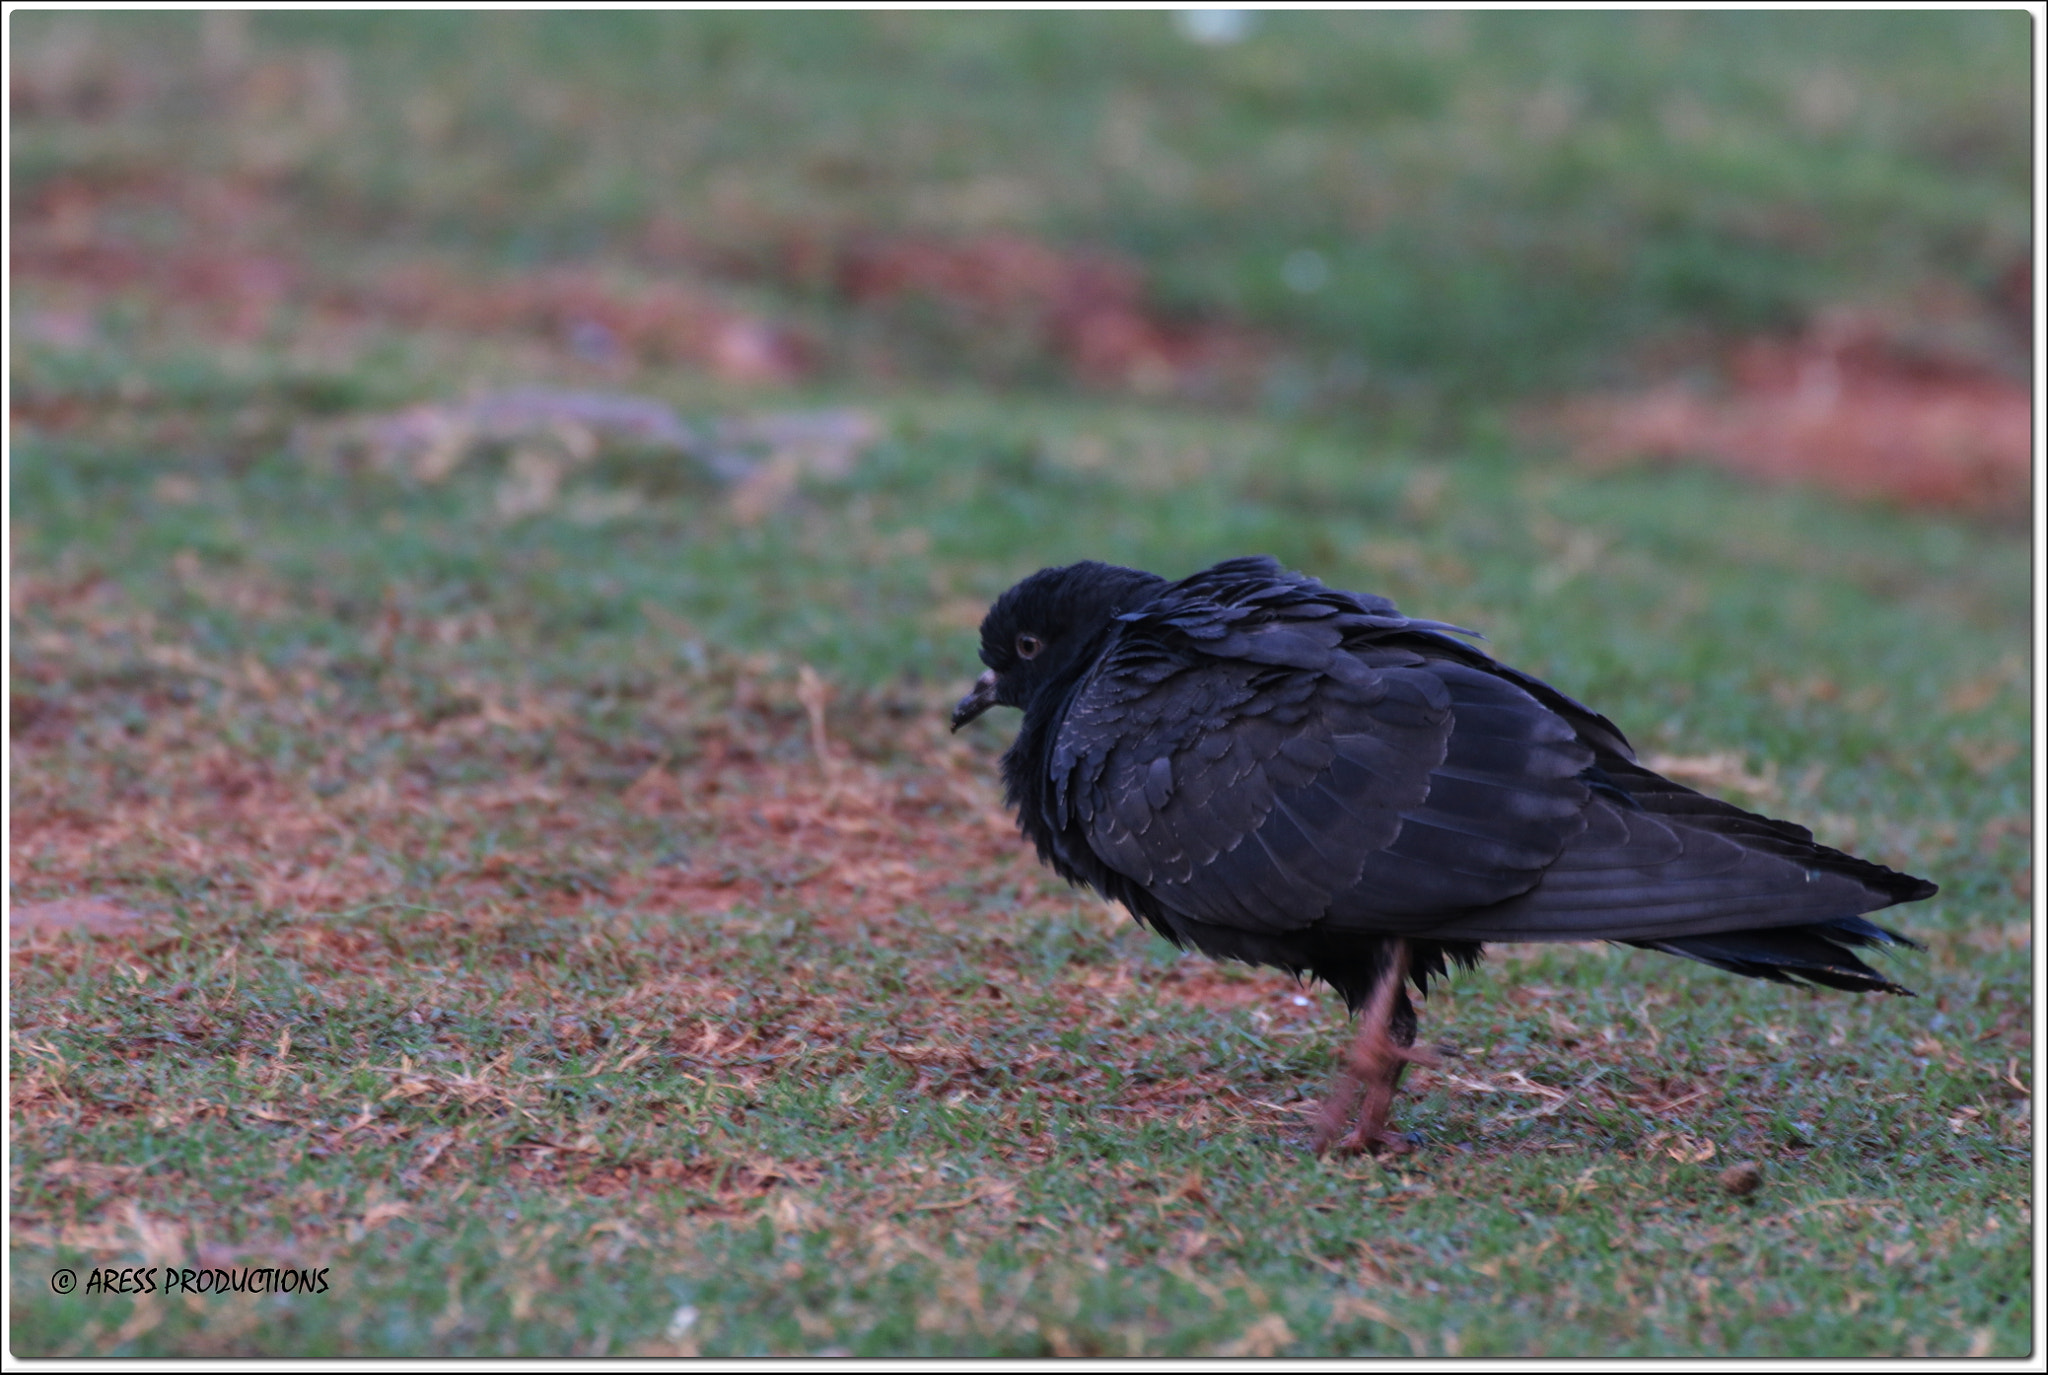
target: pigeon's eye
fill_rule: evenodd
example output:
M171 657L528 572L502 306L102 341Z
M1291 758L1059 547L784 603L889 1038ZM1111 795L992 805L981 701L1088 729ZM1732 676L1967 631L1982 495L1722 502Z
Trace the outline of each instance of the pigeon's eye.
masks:
M1027 660L1035 658L1043 649L1045 643L1037 636L1026 633L1017 635L1015 643L1015 651L1020 658Z

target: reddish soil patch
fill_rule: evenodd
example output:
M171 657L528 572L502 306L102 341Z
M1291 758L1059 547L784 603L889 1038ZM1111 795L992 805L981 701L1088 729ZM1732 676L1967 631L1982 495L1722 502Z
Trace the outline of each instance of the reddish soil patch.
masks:
M134 622L114 595L74 595L42 582L34 638L42 671L76 698L77 724L15 740L9 844L17 893L33 915L73 912L50 904L89 892L121 906L178 891L202 940L226 933L290 953L315 996L340 1002L403 977L420 951L454 941L492 968L556 971L531 987L548 1021L506 1020L564 1053L588 1055L615 1037L746 1091L772 1076L838 1074L881 1055L909 1071L911 1093L1005 1097L1025 1078L1040 1098L1092 1102L1109 1070L1095 1056L1044 1045L997 1051L1021 1001L1050 998L1059 1024L1099 1028L1131 1056L1149 1056L1172 1034L1157 1022L1158 1001L1241 1008L1262 1029L1312 1035L1332 1004L1277 972L1187 960L1158 971L1095 958L1027 970L1018 951L1096 905L1042 869L998 800L992 758L950 735L940 710L903 715L900 703L828 702L826 686L731 662L662 683L635 710L674 752L591 731L573 695L452 679L414 702L402 674L376 699L352 698L310 671L294 679L159 644L133 656L161 673L92 674L133 652ZM686 1193L694 1212L744 1211L784 1184L809 1180L796 1165L607 1158L570 1132L548 1133L540 1078L506 1072L443 1029L439 1061L391 1069L390 1098L517 1125L515 1181L605 1194ZM1299 1114L1242 1098L1221 1068L1157 1070L1121 1090L1122 1109L1194 1124L1218 1113L1292 1130ZM74 923L22 932L16 951L65 969L153 950L185 933L184 923L115 924L86 942ZM732 977L731 939L784 927L841 956L799 958L801 976L782 988ZM867 966L877 953L899 961L886 1038L856 1044L843 1009L877 996ZM218 723L228 716L299 733L307 746L287 765L224 741ZM225 1043L227 1023L199 1007L171 1023L188 1045ZM407 1017L440 1026L453 987L439 984ZM1020 1157L1049 1159L1057 1143L1019 1124ZM138 733L106 728L121 696L148 724ZM980 985L958 983L962 938L974 944ZM551 992L563 975L588 995L569 1009ZM315 1138L336 1151L374 1141L353 1131ZM239 1030L248 1046L267 1046L270 1024L254 1020ZM17 1110L57 1089L17 1082ZM377 769L352 773L346 761L375 745ZM174 692L180 677L212 684L209 692ZM360 919L370 911L403 912L391 925Z
M357 933L322 931L322 915L394 899L447 915L423 919L489 925L518 910L561 916L595 905L649 913L779 909L829 933L920 932L991 920L1067 918L1078 896L1039 866L996 796L993 761L948 734L941 712L909 720L854 701L811 719L797 685L731 665L704 681L676 681L640 705L644 721L694 745L686 763L655 757L642 745L591 735L578 723L572 698L453 682L425 709L398 698L352 704L316 671L282 684L248 663L210 662L180 646L152 645L135 658L134 687L80 684L138 628L119 601L40 583L36 700L62 703L41 728L16 735L9 842L19 900L150 897L153 878L207 890L210 903L255 904L301 924L308 940L359 941ZM284 769L222 741L217 720L227 711L307 738L306 767ZM149 726L131 737L101 727L120 693L137 692ZM377 740L406 742L372 774L349 776L342 763ZM637 838L658 835L688 837L674 858ZM370 960L376 951L333 948L327 958ZM220 698L173 688L191 681L211 684ZM399 880L405 868L434 875L424 886ZM458 781L458 758L488 781Z
M794 382L814 370L816 346L806 331L725 304L701 285L675 281L631 283L586 266L557 268L513 278L490 279L456 273L436 264L416 263L389 270L362 287L328 293L327 305L382 321L487 334L524 333L565 341L571 349L597 362L628 355L647 361L689 364L731 382Z
M181 319L227 340L265 339L280 325L298 329L323 321L437 328L483 334L540 335L596 362L632 356L652 363L682 363L734 382L789 382L813 370L815 348L805 331L733 305L702 281L666 280L651 283L581 265L499 277L464 273L432 258L398 262L366 275L338 274L296 246L287 202L257 182L100 181L73 177L45 184L16 212L10 261L17 280L58 284L93 295L127 294L179 309ZM179 230L168 242L141 242L120 227L142 209L171 217ZM30 329L51 333L50 322L31 321ZM75 333L66 317L53 327Z
M1977 356L1913 345L1880 318L1843 313L1823 318L1797 339L1754 339L1734 348L1726 363L1726 388L1712 392L1674 383L1631 395L1585 398L1565 403L1539 424L1564 432L1588 461L1603 464L1639 459L1700 459L1766 480L1808 482L1858 497L1876 497L1908 506L1958 509L1993 516L2027 509L2032 463L2031 392L2024 382Z
M861 924L901 920L906 909L922 910L940 925L958 919L971 904L964 880L971 874L974 894L1011 884L1034 899L1067 905L1062 888L1040 870L969 753L936 752L920 776L894 775L840 758L827 773L812 761L790 764L726 759L709 772L653 770L628 793L636 808L649 813L675 812L709 824L729 860L719 868L661 869L620 880L612 893L650 906L709 911L776 901L810 907L821 929L850 931Z
M1052 365L1086 385L1156 394L1238 394L1257 384L1275 351L1272 342L1232 324L1172 318L1150 302L1141 265L1113 253L1063 249L1016 233L953 239L856 233L834 238L770 227L758 233L759 252L705 245L683 225L656 223L625 259L506 274L471 273L426 257L340 271L306 248L287 196L258 179L101 179L81 175L44 182L17 208L10 253L15 277L99 296L119 294L177 308L181 325L245 343L326 323L429 327L489 335L539 336L595 363L625 359L695 367L732 382L791 383L833 364L898 371L896 353L918 341L970 367L1001 372ZM756 279L830 295L857 312L890 314L882 355L830 359L814 328L727 300L718 279ZM90 333L89 314L75 309L35 313L24 325L31 334L76 346ZM126 226L167 220L175 229L143 241Z
M949 240L912 236L866 236L835 244L801 243L789 252L794 275L824 275L844 298L859 306L923 299L941 303L995 330L1022 332L1045 354L1061 360L1080 382L1099 386L1124 387L1151 394L1216 391L1256 375L1270 359L1273 347L1244 328L1221 323L1169 319L1149 303L1143 269L1128 258L1098 251L1066 250L1016 234Z

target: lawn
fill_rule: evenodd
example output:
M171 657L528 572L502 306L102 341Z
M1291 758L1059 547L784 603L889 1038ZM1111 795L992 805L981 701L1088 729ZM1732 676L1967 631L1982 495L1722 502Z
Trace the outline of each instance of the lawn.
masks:
M2030 546L2013 524L1750 483L1694 465L1589 469L1517 422L1519 399L1620 377L1841 300L1900 300L1937 269L1978 291L2027 243L2024 21L2009 15L1278 16L1240 45L1192 45L1164 17L259 15L16 15L11 465L11 1351L24 1356L761 1355L2026 1356L2033 1338ZM1094 556L1177 575L1249 551L1487 633L1490 650L1600 708L1675 775L1942 885L1938 898L1888 915L1928 949L1881 959L1915 1000L1800 992L1608 946L1505 947L1428 999L1422 1034L1458 1054L1410 1077L1397 1110L1426 1146L1392 1163L1312 1157L1308 1127L1347 1030L1328 990L1178 954L1038 868L1001 807L994 771L1014 716L947 734L988 600L1037 566ZM318 1293L168 1293L168 1275L267 1267L325 1271ZM1042 304L1078 282L1118 305L1121 335ZM660 434L593 411L591 397L635 397L678 423ZM87 1292L94 1270L155 1268L157 1293Z

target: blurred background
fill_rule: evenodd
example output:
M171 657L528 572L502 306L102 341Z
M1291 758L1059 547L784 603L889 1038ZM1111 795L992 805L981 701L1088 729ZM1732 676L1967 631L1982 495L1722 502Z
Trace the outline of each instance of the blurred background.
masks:
M2031 36L2026 12L214 13L11 11L11 870L16 1350L69 1354L696 1354L2013 1354L2027 1351L2033 998L2029 447ZM947 735L990 600L1037 567L1091 557L1177 575L1255 552L1488 635L1487 650L1603 710L1657 769L1942 886L1897 921L1926 947L1895 966L1918 1000L1818 999L1645 955L1527 949L1432 995L1429 1026L1486 1054L1414 1100L1445 1149L1369 1179L1295 1152L1299 1087L1327 1081L1333 1010L1280 974L1188 958L1056 882L1020 844L993 782L1011 714ZM334 1263L333 1300L185 1304L54 1293L51 1266ZM1753 1153L1771 1172L1755 1197L1715 1173Z
M1626 548L1712 539L1694 520L1755 526L1740 490L1767 482L1795 527L1816 507L1871 558L1896 556L1895 518L1953 554L2026 508L2030 283L2028 21L2021 13L1375 14L1192 11L1119 14L18 14L13 17L13 384L17 558L155 581L163 567L260 566L294 598L317 582L340 623L422 599L440 617L487 611L513 641L646 630L652 604L724 647L783 648L862 680L949 673L986 598L1033 566L1088 555L1182 571L1247 548L1491 623L1597 573ZM1586 524L1613 502L1639 530Z

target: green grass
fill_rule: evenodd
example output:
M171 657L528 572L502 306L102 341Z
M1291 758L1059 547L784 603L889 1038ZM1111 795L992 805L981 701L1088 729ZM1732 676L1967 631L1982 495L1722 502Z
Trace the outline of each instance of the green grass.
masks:
M173 935L139 950L62 942L16 964L16 1162L17 1352L556 1353L657 1343L682 1305L702 1352L970 1353L1280 1351L1826 1355L2022 1349L2027 1328L2026 1128L2004 1076L2026 1073L2027 961L2012 884L2026 853L2026 735L2021 542L1671 471L1598 479L1485 454L1426 461L1254 422L1196 427L1140 410L903 396L864 475L737 531L715 497L685 492L599 531L547 514L506 529L492 514L489 466L425 494L378 476L319 475L279 454L231 476L117 447L30 440L16 448L17 560L36 583L17 624L16 695L55 721L16 746L17 813L152 816L172 834L113 830L93 853L17 848L16 899L99 891L164 914ZM1428 1034L1468 1050L1463 1076L1578 1091L1571 1101L1423 1086L1403 1111L1433 1144L1397 1170L1313 1162L1283 1104L1318 1092L1342 1030L1327 1004L1278 1029L1243 1006L1188 1004L1148 986L1179 962L1072 899L958 857L942 808L928 849L891 850L954 899L849 927L789 873L728 914L611 895L683 854L693 873L804 867L799 856L738 849L720 815L643 816L620 791L664 757L693 779L732 737L799 770L808 748L790 672L810 662L864 704L836 729L897 788L930 776L939 709L973 672L971 632L933 609L986 596L1033 563L1104 551L1174 572L1250 547L1491 632L1496 650L1596 702L1650 750L1735 753L1825 838L1940 880L1943 896L1900 917L1933 951L1892 963L1920 1001L1851 1000L1750 985L1653 956L1561 951L1495 963L1431 1004ZM329 1297L175 1303L124 1341L129 1301L48 1294L51 1267L150 1261L125 1200L157 1219L194 1219L185 1253L317 1258L346 1281ZM346 900L262 896L284 861L213 811L245 775L283 816L333 803L346 843L306 854ZM1060 456L1087 434L1194 466L1165 486L1142 464L1066 477ZM479 795L536 778L568 799L476 814ZM523 693L549 704L541 723L457 729ZM1710 1096L1665 1114L1630 1101L1667 1077ZM1714 1172L1738 1157L1766 1164L1757 1196L1724 1195ZM1224 1107L1207 1114L1140 1090L1195 1077ZM707 1019L721 1041L771 1046L773 1070L697 1044ZM610 1168L638 1183L592 1197L577 1175ZM1075 997L1075 980L1122 969L1116 994ZM906 1043L941 1047L938 1072L887 1054ZM192 473L189 505L161 502L164 472ZM791 1170L784 1184L716 1182L754 1167ZM126 1172L86 1189L56 1161ZM407 1062L435 1078L415 1096L392 1096ZM992 779L991 730L960 776ZM1284 980L1258 987L1257 1013L1288 1007Z
M1181 39L1165 15L505 15L283 14L254 16L240 43L216 36L211 64L188 16L19 16L17 68L100 119L23 118L16 126L16 195L69 175L148 179L163 165L260 183L291 207L282 229L326 258L432 245L515 268L595 256L675 268L648 227L681 226L689 254L815 307L826 283L786 255L790 242L853 232L1025 233L1133 254L1172 308L1275 328L1311 360L1267 388L1273 406L1402 407L1420 390L1459 404L1628 370L1629 343L1679 333L1784 327L1841 298L1895 300L1932 280L1985 286L2026 250L2030 229L2027 18L2016 13L1501 14L1270 14L1246 43L1207 49ZM996 343L939 304L894 323L926 371L1020 380ZM1323 256L1326 285L1290 289L1282 265L1304 250Z
M520 330L283 312L247 338L165 287L16 277L18 318L74 319L15 340L12 901L99 895L142 914L139 931L21 936L11 964L13 1354L156 1357L669 1354L1800 1357L2026 1355L2032 1334L2029 546L2019 533L1672 467L1592 474L1524 446L1487 406L1432 443L1382 411L1199 410L1039 386L991 392L963 372L827 372L806 387L750 391L659 360L599 365ZM344 54L352 98L333 130L306 114L261 203L319 223L339 276L429 248L480 274L573 252L668 213L722 226L713 192L846 227L993 166L1031 186L1035 231L1159 249L1165 289L1259 315L1247 262L1302 239L1353 159L1392 158L1444 191L1415 224L1511 235L1510 201L1563 243L1594 213L1701 234L1754 186L1802 180L1826 213L1943 202L1914 177L2000 187L2001 133L1974 164L1906 118L1775 138L1769 112L1823 56L1870 102L1926 100L1956 129L1998 102L2004 16L1769 16L1768 43L1732 16L1274 19L1242 48L1194 49L1160 18L642 17L635 19L259 16L259 55ZM1930 948L1885 961L1917 1000L1803 993L1606 946L1511 949L1428 1000L1423 1034L1463 1054L1410 1080L1396 1113L1429 1144L1392 1164L1313 1159L1305 1126L1346 1032L1328 992L1176 954L1039 871L998 812L993 776L1007 721L948 738L942 714L975 673L973 620L1012 579L1045 563L1099 556L1176 574L1252 550L1463 626L1745 802L1943 887L1891 919ZM658 395L695 419L841 403L873 412L884 434L845 478L810 477L755 519L721 485L658 453L606 446L530 516L502 515L519 445L484 446L441 482L323 461L312 427L521 382ZM250 92L209 105L193 27L171 17L21 16L16 39L47 45L70 23L114 95L17 120L17 190L145 166L190 185L261 151ZM1494 158L1535 179L1566 166L1488 151L1498 109L1558 72L1583 94L1565 149L1611 157L1533 199L1470 172ZM59 1267L324 1266L330 1293L262 1297L53 1293ZM1093 192L1097 103L1125 110L1199 170L1193 181ZM1722 133L1720 162L1613 141L1678 70ZM1883 280L1853 236L1781 267L1802 291ZM189 247L192 221L116 195L95 233ZM1907 267L1948 215L2003 234L1994 192L1896 221ZM1532 320L1501 356L1608 338L1606 325ZM1260 318L1312 344L1351 327L1278 298ZM1483 252L1442 244L1498 302L1526 288ZM1304 130L1328 143L1306 172L1273 151ZM1612 307L1650 321L1682 308L1653 290ZM155 43L166 56L135 94L115 79ZM404 114L426 71L449 110ZM1720 1181L1739 1162L1762 1168L1752 1194ZM791 132L770 158L762 110Z

